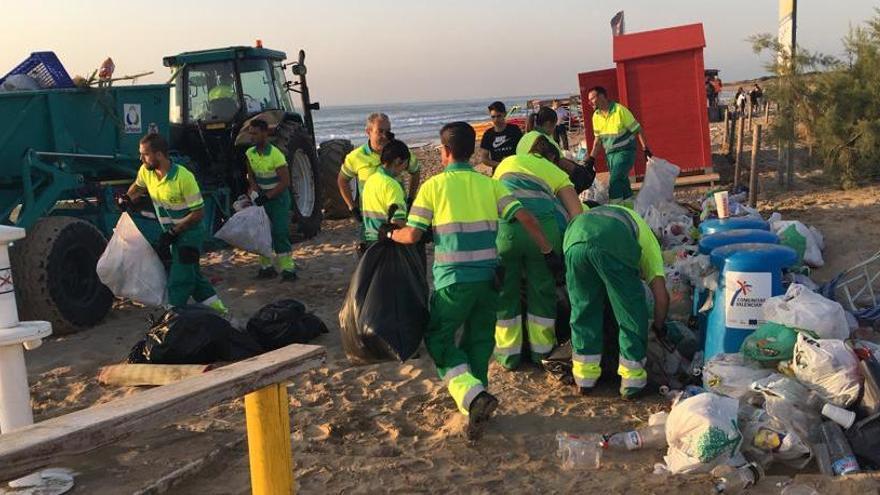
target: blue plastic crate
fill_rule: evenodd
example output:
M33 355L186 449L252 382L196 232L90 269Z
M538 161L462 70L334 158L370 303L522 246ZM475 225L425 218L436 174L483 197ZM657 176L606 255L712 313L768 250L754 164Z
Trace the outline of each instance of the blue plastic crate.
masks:
M23 74L27 75L35 79L41 87L45 89L68 88L73 88L74 84L69 75L57 57L54 52L48 51L42 52L33 52L30 57L21 63L0 79L1 85L9 76Z

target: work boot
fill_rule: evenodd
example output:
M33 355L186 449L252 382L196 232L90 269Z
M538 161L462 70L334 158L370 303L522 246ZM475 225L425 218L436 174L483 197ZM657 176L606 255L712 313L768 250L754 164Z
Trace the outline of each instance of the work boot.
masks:
M476 441L481 437L486 423L491 417L498 405L498 399L487 392L483 391L474 398L470 405L468 419L468 423L466 433L469 441Z
M642 396L645 391L645 387L638 388L626 387L621 387L620 390L621 399L627 401L635 400Z
M292 282L296 280L297 280L298 276L296 272L291 270L285 270L281 272L281 281L284 282Z
M256 278L259 279L268 279L275 278L278 274L273 266L269 266L267 267L261 267L258 272Z
M593 394L594 388L595 387L586 387L576 386L577 391L579 395L584 396L589 396Z

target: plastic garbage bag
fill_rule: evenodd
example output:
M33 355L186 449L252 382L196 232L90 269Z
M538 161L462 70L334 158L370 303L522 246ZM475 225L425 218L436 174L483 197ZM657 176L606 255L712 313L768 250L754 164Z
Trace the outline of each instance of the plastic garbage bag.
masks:
M693 288L678 271L667 267L665 271L665 282L669 296L668 319L683 322L687 322L691 315L693 303Z
M711 263L709 255L695 255L676 260L673 267L682 275L698 290L716 290L718 286L718 270Z
M96 269L97 274L102 283L107 286L116 297L127 298L149 306L163 306L167 301L167 275L163 264L159 257L128 214L124 212L120 217L113 234L97 264Z
M428 287L425 273L426 269L415 247L385 242L380 242L373 245L364 253L353 275L339 319L342 335L343 349L351 362L358 364L387 360L405 361L415 353L421 342L428 320Z
M41 87L38 81L34 78L26 74L14 74L5 78L2 84L0 84L0 92L23 91L40 90Z
M792 358L797 335L796 331L786 326L771 322L766 322L759 325L757 329L744 340L741 351L745 357L760 362L770 362L787 361Z
M235 247L248 252L270 257L273 253L271 229L271 223L264 207L253 206L245 208L231 216L226 222L214 235L218 239L222 240Z
M847 407L855 402L859 396L861 385L861 377L858 370L858 359L851 349L841 340L829 339L814 339L802 333L798 333L794 352L793 365L796 378L809 388L815 391L826 401L838 406Z
M811 291L805 286L798 284L791 284L784 295L772 297L766 300L762 307L763 319L809 333L820 339L847 339L850 334L850 328L846 318L845 311L840 304Z
M688 215L688 210L672 201L664 201L648 206L643 217L648 225L657 238L662 242L665 234L668 242L684 239L689 239L693 225L693 219ZM674 246L663 246L668 248ZM669 226L677 225L673 228ZM666 227L670 227L668 231Z
M324 333L329 333L326 325L315 315L307 312L305 305L295 299L283 299L264 306L247 322L246 331L267 351L277 349L295 343L303 344L311 341Z
M708 392L687 398L674 405L666 422L666 435L669 449L664 459L672 474L708 472L717 465L725 463L739 453L742 437L737 421L738 400Z
M712 357L704 366L702 375L704 388L712 392L738 399L745 399L755 394L751 387L752 382L768 376L772 374L772 370L761 368L759 364L749 360L739 353L719 353Z
M805 467L811 459L811 451L805 440L795 431L763 409L759 409L746 405L741 405L739 416L739 423L743 438L742 451L748 458L759 461L762 465L767 466L773 461L777 461L799 469Z
M772 232L780 236L782 243L785 244L787 239L794 244L795 249L801 242L804 242L803 255L803 262L808 266L817 268L824 265L824 260L822 256L822 250L824 246L824 239L821 233L817 229L807 226L800 221L782 220L780 213L774 213L768 220L770 224ZM797 235L803 238L803 241L798 238Z
M638 213L644 216L650 206L656 205L663 202L674 202L673 192L675 185L675 181L681 171L679 167L661 158L653 157L647 161L645 178L641 188L635 200L635 208Z
M579 195L579 199L583 202L589 201L593 201L600 204L607 204L609 201L608 185L603 181L598 179L593 181L592 185L586 190Z
M671 389L680 389L695 380L691 372L692 360L699 346L695 335L687 326L679 322L667 321L665 326L667 333L664 341L659 340L654 332L650 332L648 336L646 359L646 368L649 380L659 386L665 386Z
M880 412L874 415L858 421L851 427L845 431L846 436L854 453L862 460L866 460L870 464L874 466L880 466Z
M170 309L152 324L145 337L131 349L128 359L128 363L157 364L206 364L241 360L262 353L263 349L249 334L235 330L228 321L219 315L215 310L203 305L191 305Z

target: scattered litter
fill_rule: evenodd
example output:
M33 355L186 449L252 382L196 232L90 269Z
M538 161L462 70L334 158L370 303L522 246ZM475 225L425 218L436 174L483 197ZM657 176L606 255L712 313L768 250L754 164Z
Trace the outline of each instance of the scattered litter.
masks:
M762 307L762 315L764 320L806 332L820 339L847 339L850 334L850 328L843 307L838 303L809 290L806 286L798 284L791 284L784 295L768 298Z
M815 391L827 401L838 406L846 407L854 403L859 396L861 379L858 369L858 359L851 349L841 340L827 339L813 339L799 332L794 354L793 365L796 378L809 388Z
M708 472L717 465L727 462L739 452L742 436L737 426L738 400L708 392L691 397L676 404L672 409L666 424L666 435L669 447L664 459L672 474Z
M741 353L719 353L712 357L704 366L702 377L704 387L709 391L737 399L742 399L754 394L751 384L756 381L771 375L772 371L761 367L758 363L747 360Z
M597 469L600 467L602 454L602 438L598 435L576 435L564 432L560 432L556 434L557 446L557 455L561 460L562 468L567 470L578 469Z

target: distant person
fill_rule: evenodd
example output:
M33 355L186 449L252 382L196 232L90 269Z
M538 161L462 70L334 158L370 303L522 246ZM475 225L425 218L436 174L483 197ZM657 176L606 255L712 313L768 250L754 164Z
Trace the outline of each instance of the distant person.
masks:
M208 100L211 101L222 99L235 99L235 93L233 79L231 74L225 72L218 74L218 82L208 93Z
M749 91L749 98L753 113L757 113L760 111L760 107L761 101L763 97L763 90L759 84L755 83L753 88Z
M723 84L719 76L715 75L712 79L711 83L713 87L715 96L715 105L713 106L718 106L723 87Z
M710 107L715 107L716 101L716 93L715 88L710 79L707 76L705 82L705 86L707 101L707 105Z
M556 112L548 107L540 107L537 112L529 116L528 125L532 130L526 133L519 141L516 151L517 156L530 154L537 139L543 135L559 152L560 158L556 165L568 173L578 194L590 187L595 177L594 163L589 163L584 167L564 157L562 149L552 137L555 130L558 117Z
M734 97L735 107L739 115L745 115L745 108L749 97L743 87L739 87Z
M594 110L592 121L595 138L594 145L586 164L593 167L600 148L604 149L610 173L609 182L609 200L614 203L629 201L633 194L629 179L629 174L635 162L636 154L636 138L640 142L647 158L652 158L652 153L648 146L641 127L629 109L618 103L608 99L606 90L599 85L589 90L588 99Z
M498 264L496 241L499 220L516 221L538 247L551 273L560 277L564 269L559 255L545 236L537 219L529 213L502 183L475 171L469 161L475 150L476 132L464 121L444 125L441 131L441 161L446 171L427 180L420 189L410 210L406 227L396 230L387 225L380 230L379 241L387 239L404 244L417 244L426 230L433 225L435 246L433 272L434 291L431 297L430 320L424 338L427 349L459 410L468 420L466 433L469 440L478 440L486 423L497 408L498 400L488 392L488 367L495 346L494 329L499 292L494 281Z
M275 268L276 262L281 272L281 281L293 281L297 278L295 262L291 254L291 246L289 226L291 204L290 173L285 156L280 150L269 142L269 127L266 121L256 118L249 124L249 133L254 146L246 150L247 166L247 178L251 194L257 195L253 204L264 207L270 221L274 258L260 255L257 279L274 279L278 274Z
M556 112L557 116L556 126L554 130L554 139L561 145L562 149L569 149L568 133L570 114L569 110L565 106L560 105L558 101L554 101L551 108Z
M360 199L364 185L369 177L379 169L381 160L381 152L385 144L390 140L388 136L391 132L391 123L389 117L383 113L373 113L368 116L365 129L368 139L367 143L356 148L346 156L337 178L337 185L341 196L351 212L354 219L360 223L362 217ZM419 184L420 164L413 153L410 157L408 169L410 177L408 201L415 197ZM349 186L352 179L357 179L358 197L356 201Z
M488 106L489 115L494 127L487 130L482 136L478 153L478 161L490 167L494 170L500 161L507 157L515 154L517 145L522 136L522 132L518 126L507 123L507 109L503 102L495 101Z

